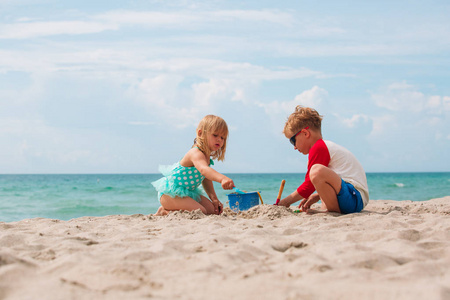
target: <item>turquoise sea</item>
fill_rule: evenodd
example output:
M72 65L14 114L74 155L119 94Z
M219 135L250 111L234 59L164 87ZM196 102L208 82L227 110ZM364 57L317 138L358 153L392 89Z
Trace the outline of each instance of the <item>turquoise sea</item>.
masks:
M0 175L0 222L10 222L39 217L65 220L85 216L102 216L116 214L148 214L156 212L159 205L156 192L150 183L160 178L160 174L91 174L87 175ZM443 173L367 173L371 200L402 200L423 201L450 195L450 172ZM264 202L268 204L274 204L282 178L286 180L283 197L292 192L304 180L304 174L225 174L233 179L239 189L249 191L260 191ZM215 184L216 193L222 202L226 204L228 191L222 190L219 184Z

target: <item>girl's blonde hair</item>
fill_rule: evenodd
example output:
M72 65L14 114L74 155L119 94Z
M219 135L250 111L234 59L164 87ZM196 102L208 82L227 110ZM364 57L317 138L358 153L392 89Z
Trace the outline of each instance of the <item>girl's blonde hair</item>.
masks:
M225 159L226 145L228 134L228 128L226 122L220 117L213 115L206 115L200 122L197 128L197 136L194 140L194 144L193 147L197 147L208 157L222 161ZM217 134L224 136L224 142L222 147L216 151L211 152L209 148L207 139L210 134ZM201 130L201 135L198 134L199 130Z
M295 110L288 118L285 125L283 132L286 136L286 137L290 138L291 137L286 135L294 134L303 129L304 128L308 127L314 130L321 132L321 122L323 118L315 109L298 105Z

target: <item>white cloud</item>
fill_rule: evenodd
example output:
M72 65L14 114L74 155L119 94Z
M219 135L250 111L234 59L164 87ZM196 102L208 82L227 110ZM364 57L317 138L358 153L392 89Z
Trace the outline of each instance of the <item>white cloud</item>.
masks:
M443 100L443 109L446 111L450 111L450 96L444 96L442 100Z
M353 128L362 123L366 123L370 121L370 117L364 114L355 114L350 118L346 118L342 119L343 124L350 128Z
M430 96L428 99L427 106L431 108L436 108L440 106L441 104L441 97L439 96Z
M448 112L445 108L445 102L448 96L432 95L428 95L420 91L416 87L405 82L397 82L381 89L379 93L372 96L373 102L383 110L370 112L369 118L372 122L372 130L367 139L371 144L372 151L379 153L386 152L387 146L391 154L384 154L387 158L380 160L376 158L381 165L386 163L381 161L389 161L393 165L403 161L408 162L413 166L424 164L424 159L418 163L413 160L415 156L422 157L425 152L432 152L438 155L447 147L445 137L447 137L450 128ZM408 157L404 156L406 152L410 155ZM440 168L440 164L435 167Z
M203 82L196 84L192 86L194 93L194 105L198 106L203 107L209 106L211 100L215 98L225 98L229 92L231 83L230 80L219 80L213 78L207 82Z
M319 109L324 97L328 95L328 92L324 89L317 87L319 86L315 86L311 89L303 92L295 97L294 102L307 107L311 107L317 109Z
M246 105L255 105L263 108L266 114L272 117L282 118L291 113L298 104L318 108L328 91L316 86L298 95L291 101L265 103L253 100L246 95L253 92L257 86L267 80L280 77L280 71L274 71L257 66L208 60L186 60L172 61L164 63L160 62L153 64L153 68L158 68L161 75L143 79L133 85L128 92L128 98L137 99L137 103L146 108L149 113L169 126L184 127L195 124L202 115L213 112L222 103L233 101L241 102ZM294 71L289 70L281 76L295 76L299 75ZM192 78L196 78L195 82L190 85L186 85ZM170 68L164 72L163 68Z
M404 152L403 148L418 149L416 137L421 131L423 140L449 143L450 97L443 92L430 92L418 86L426 86L434 91L448 91L442 84L450 38L447 18L435 14L436 20L425 16L418 23L414 17L424 15L419 11L412 17L402 16L402 25L394 18L379 18L381 14L367 15L357 7L350 13L342 10L329 14L312 6L292 2L279 9L264 9L264 4L254 2L244 5L253 9L229 9L233 5L223 1L180 1L149 1L120 6L125 10L111 10L111 3L88 8L82 2L49 7L39 2L39 8L11 9L15 2L8 1L9 9L0 24L0 39L10 39L0 47L0 118L2 142L0 152L25 159L58 160L61 165L85 163L86 169L98 159L109 157L114 164L121 153L114 144L126 144L119 138L101 139L117 128L127 131L132 125L134 144L140 144L136 132L161 132L158 128L166 126L166 130L196 125L204 113L222 113L235 129L236 143L245 144L249 136L243 125L246 121L254 132L274 130L275 134L262 141L261 148L266 150L271 137L280 137L281 125L297 105L312 106L324 115L338 115L335 136L343 134L342 126L348 126L356 136L351 141L357 148L372 128L368 139L377 155L401 141L400 155ZM90 112L92 122L73 122L79 112ZM374 90L371 102L353 100L363 94L367 88ZM376 86L386 80L394 80L393 84L376 90ZM76 131L77 126L88 126L92 132ZM397 77L407 71L409 84ZM72 153L77 163L59 153ZM342 93L348 92L351 85L350 99L343 99ZM387 159L382 163L395 165L395 158ZM306 90L296 90L296 85L312 87ZM234 163L238 166L244 158L241 154ZM328 93L338 101L326 101ZM295 59L299 57L317 57L321 59ZM328 74L326 70L337 70L338 74ZM65 113L75 111L69 119ZM419 67L427 65L423 74ZM434 155L444 148L436 148ZM21 123L11 118L21 118ZM386 73L388 66L393 72Z
M125 95L142 106L148 111L155 115L174 116L161 118L166 122L182 127L197 122L198 117L205 112L214 108L219 102L231 100L250 104L251 100L247 95L254 92L257 87L266 81L316 77L322 73L304 68L268 68L248 63L239 63L213 59L189 58L180 58L149 60L142 54L145 50L138 50L138 54L133 54L134 49L130 51L96 49L92 51L58 53L44 52L27 53L11 51L4 51L5 56L0 56L0 68L6 68L5 72L12 70L30 73L32 77L40 78L33 86L43 89L41 93L32 92L29 99L36 99L37 95L45 94L45 86L51 83L52 79L63 76L73 80L78 77L123 86L129 91ZM294 101L309 101L310 93L306 92ZM178 122L172 121L180 117L184 121ZM181 117L187 113L193 117ZM188 85L183 81L192 82Z
M168 74L163 74L152 78L146 78L141 81L138 86L139 93L141 94L138 100L151 107L152 109L156 107L157 108L165 107L170 104L176 101L178 85L182 82L184 76Z
M113 172L117 165L129 163L129 149L139 149L139 144L127 138L113 135L93 129L72 130L65 128L59 128L47 125L42 119L24 119L0 118L0 136L2 140L8 140L0 148L0 154L2 169L9 173L40 173L68 172L82 173L96 168L101 172Z
M382 90L377 94L372 94L372 98L377 106L385 108L392 111L399 111L403 110L416 112L421 111L424 107L425 101L425 97L422 93L415 91L414 86L410 85L405 82L398 83L394 83L390 85Z
M128 123L129 125L138 126L150 126L155 124L155 122L151 122L135 121L129 121Z
M17 163L16 169L20 169L30 161L37 159L44 159L50 162L61 164L72 163L79 159L83 159L89 155L89 151L82 149L76 149L74 143L74 136L68 136L66 132L45 125L43 121L37 119L33 120L13 119L0 119L0 136L9 140L10 143L3 148L4 153L10 156L10 161ZM19 151L14 150L19 149Z
M258 82L266 80L275 80L292 79L312 77L320 77L323 73L305 68L270 68L245 62L244 63L215 59L193 58L174 58L165 60L152 60L144 62L140 67L150 70L154 70L160 72L173 72L180 73L191 76L200 76L203 78L217 78L230 80L238 82Z
M137 99L137 103L143 106L157 120L171 127L182 128L196 124L203 115L214 112L220 104L231 100L244 102L247 101L245 95L245 90L249 88L248 84L244 82L240 82L226 78L212 78L196 83L190 85L186 85L185 80L189 81L193 77L167 73L156 77L143 79L140 83L134 86L129 90L128 95L131 99Z
M282 12L266 10L230 10L194 11L190 10L174 12L146 11L132 11L121 10L117 11L112 11L94 16L94 19L102 20L110 23L121 24L136 24L156 27L165 26L177 27L182 29L186 29L186 25L199 25L207 23L219 23L241 21L254 22L273 23L286 26L292 24L294 19L291 14Z
M206 15L212 15L209 17L217 22L221 22L223 20L235 21L236 20L249 21L256 22L273 23L280 24L285 26L292 25L295 19L292 14L283 12L267 10L223 10L211 13L206 11Z
M325 89L315 86L308 90L304 91L296 96L293 100L289 101L274 101L269 103L255 102L255 106L256 105L264 109L266 115L271 119L274 124L277 124L277 128L281 124L283 124L284 120L293 112L296 106L300 105L304 106L311 107L318 110L325 97L329 94Z
M408 84L404 81L394 83L382 89L377 93L372 95L373 100L377 106L393 111L404 111L416 113L421 112L441 113L444 110L448 110L450 97L446 96L432 95L429 96L417 90L415 86Z
M165 29L182 31L175 34L171 31L170 38L163 34L151 33L152 41L156 38L160 41L172 38L178 41L178 46L184 38L194 43L205 36L211 41L211 36L216 36L217 40L208 45L212 48L217 45L217 41L226 40L230 38L242 41L238 43L220 44L228 48L223 53L242 49L243 45L253 52L276 53L283 56L302 57L333 56L376 56L433 53L439 52L446 53L449 49L450 33L445 18L426 18L420 14L411 16L402 16L402 26L399 26L397 18L379 20L378 15L348 18L347 14L330 16L321 12L304 12L301 8L280 10L274 9L215 9L213 4L209 10L195 5L186 5L182 8L161 9L163 5L153 5L154 10L112 10L96 14L79 16L71 13L72 21L59 21L33 22L31 17L24 16L18 17L16 23L4 24L0 27L0 38L19 39L66 34L75 35L97 33L109 30L126 30L133 26L140 30ZM388 32L386 28L396 28ZM62 16L67 18L67 11ZM53 15L54 20L59 15ZM239 29L245 27L245 32ZM252 36L252 32L258 33ZM220 51L221 47L215 50Z
M139 103L155 114L159 112L165 116L163 120L179 127L187 126L206 112L213 110L222 102L231 101L239 101L245 104L253 104L253 100L249 99L247 95L265 81L284 79L301 78L308 76L315 76L317 72L301 69L291 69L273 70L247 63L236 63L216 60L200 59L173 59L167 60L150 61L145 64L148 73L161 74L156 76L142 79L129 90L128 97L138 99ZM296 105L319 106L322 98L328 92L316 86L309 90L304 92L291 101L280 103L276 102L267 104L257 102L256 105L263 107L268 114L279 113L285 114L291 112ZM182 117L177 123L172 120L184 114L188 114L193 117ZM183 82L192 80L194 77L195 81L187 87Z
M391 131L396 128L398 128L397 120L394 115L382 115L380 116L372 116L371 118L373 123L372 126L372 132L370 133L371 137L375 138L375 142L376 141L380 142L379 138L384 136L384 137L388 136Z
M107 30L118 30L118 25L102 23L94 22L71 21L55 21L51 22L31 22L27 23L5 24L0 27L0 39L25 39L46 36L67 34L72 35L98 33Z
M245 62L234 62L223 59L214 59L191 57L184 57L183 49L171 54L169 59L155 58L151 53L156 53L156 57L163 56L164 49L135 45L131 48L122 49L120 43L109 48L93 47L68 42L63 45L51 45L51 48L43 47L38 47L32 51L20 50L11 51L5 50L0 50L0 72L16 71L45 73L46 72L78 72L81 77L87 75L92 76L99 75L127 79L138 74L153 74L170 73L183 74L183 76L200 76L204 78L216 78L247 82L252 81L294 79L299 78L331 76L321 72L301 67L297 68L281 67L270 68Z
M232 98L230 99L233 101L244 101L246 99L245 90L240 88L236 88L234 91L234 94Z
M192 105L192 97L187 95L181 90L179 86L184 79L182 75L167 74L163 74L152 78L146 78L142 80L136 85L130 88L127 93L129 97L145 108L150 116L157 122L162 122L168 126L178 128L182 128L194 124L198 121L198 117L201 109L197 108Z
M96 19L108 22L108 23L123 24L135 24L152 26L176 25L180 26L181 24L186 25L187 23L191 23L200 21L199 16L195 14L185 13L168 13L164 12L144 11L110 11L93 17Z
M438 117L433 117L429 118L425 118L424 121L427 126L434 127L442 124L442 119Z

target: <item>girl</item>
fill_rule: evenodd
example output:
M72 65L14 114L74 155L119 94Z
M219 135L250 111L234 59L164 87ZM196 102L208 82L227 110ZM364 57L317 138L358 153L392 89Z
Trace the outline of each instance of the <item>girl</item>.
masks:
M226 123L222 118L212 115L207 115L200 122L197 128L194 144L191 148L180 161L172 166L160 166L159 170L165 177L151 183L158 192L161 206L155 215L166 215L169 211L180 210L193 211L199 209L205 214L218 214L222 212L223 204L218 199L215 192L212 181L220 182L223 189L232 189L235 183L229 178L209 167L214 164L211 158L223 161L225 156L226 148L226 142L228 135L228 128ZM201 183L209 198L205 197L203 191L198 187Z

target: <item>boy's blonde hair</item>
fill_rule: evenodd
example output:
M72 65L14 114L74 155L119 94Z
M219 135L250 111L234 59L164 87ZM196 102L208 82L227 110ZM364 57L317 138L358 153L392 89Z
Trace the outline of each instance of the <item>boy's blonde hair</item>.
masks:
M194 142L193 147L198 147L207 157L211 157L220 161L224 161L226 149L226 145L228 134L228 128L226 122L220 117L213 115L206 115L200 122L197 128L197 136ZM217 151L211 152L209 148L207 139L210 133L214 134L216 133L220 135L224 136L224 142L222 148L218 149ZM198 135L199 129L202 132L200 136Z
M315 109L298 105L295 110L288 118L285 125L283 132L287 138L292 137L287 135L295 134L299 131L307 127L314 130L321 132L321 122L323 118Z

